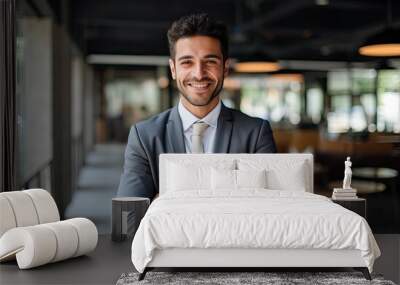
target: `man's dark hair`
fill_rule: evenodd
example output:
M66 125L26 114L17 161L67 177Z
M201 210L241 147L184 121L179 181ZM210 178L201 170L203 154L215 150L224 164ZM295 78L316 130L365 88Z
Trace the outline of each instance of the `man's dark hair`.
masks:
M224 62L228 56L228 36L227 27L223 23L210 18L208 14L203 13L201 14L194 14L187 16L182 17L174 22L173 23L167 33L169 45L170 55L173 58L175 58L175 44L179 39L198 35L201 36L207 36L212 37L219 40Z

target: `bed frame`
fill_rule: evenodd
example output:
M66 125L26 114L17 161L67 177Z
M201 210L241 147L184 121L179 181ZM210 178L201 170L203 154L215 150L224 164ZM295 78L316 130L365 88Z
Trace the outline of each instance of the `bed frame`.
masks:
M139 280L143 279L148 271L158 268L231 268L240 271L246 271L246 269L263 268L326 268L349 267L362 272L367 281L372 279L359 250L333 250L311 249L239 249L235 248L223 249L214 249L172 248L170 249L156 250L152 260L145 269L139 276Z
M139 276L139 280L143 280L147 272L156 268L230 268L239 271L244 271L252 269L273 268L352 268L362 272L367 281L372 279L359 250L341 250L319 249L270 249L210 248L206 249L190 248L168 248L170 249L155 250L153 258L149 263L143 272ZM255 157L269 159L287 159L304 160L308 166L308 184L305 191L313 193L313 158L312 154L251 154ZM177 158L181 158L188 154L161 154L160 159L160 196L165 191L164 187L166 180L166 166L167 160L173 160ZM224 157L226 158L226 154L203 154L201 158L199 155L191 155L190 159L203 159L212 160ZM229 154L230 157L235 159L249 156L249 154Z

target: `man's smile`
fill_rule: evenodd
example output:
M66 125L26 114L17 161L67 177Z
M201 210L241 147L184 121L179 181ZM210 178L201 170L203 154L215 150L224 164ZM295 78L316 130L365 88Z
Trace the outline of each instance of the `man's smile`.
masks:
M212 84L213 83L208 81L206 82L201 82L189 81L191 82L187 82L186 85L196 90L200 91L204 91L208 89Z

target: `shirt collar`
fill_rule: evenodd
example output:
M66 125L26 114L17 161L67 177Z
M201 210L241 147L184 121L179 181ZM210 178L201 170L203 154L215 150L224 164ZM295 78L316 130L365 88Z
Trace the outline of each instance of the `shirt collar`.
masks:
M178 106L178 111L182 121L183 130L184 132L188 130L192 125L194 123L198 121L199 121L199 119L186 109L180 99ZM217 105L216 105L212 111L207 114L204 118L200 119L202 121L206 123L210 126L215 128L217 127L218 119L221 109L221 101L220 99Z

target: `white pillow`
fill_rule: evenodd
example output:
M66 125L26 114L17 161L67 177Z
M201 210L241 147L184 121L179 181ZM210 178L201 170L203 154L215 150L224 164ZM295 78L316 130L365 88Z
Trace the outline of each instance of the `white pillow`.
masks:
M166 184L167 191L181 191L198 189L205 190L211 190L211 177L212 169L222 169L231 170L235 168L235 160L223 161L205 161L202 163L193 163L193 161L185 159L187 160L171 162L173 161L168 162L168 172L167 170L168 175L166 180Z
M305 187L306 187L307 183L306 179L307 177L305 163L301 162L302 163L295 163L291 164L290 171L290 175L289 177L288 172L283 169L276 168L268 170L267 175L267 182L268 180L267 187L270 189L277 190L300 191L306 191Z
M236 176L237 188L267 188L267 171L264 169L260 170L236 170Z
M236 188L236 170L232 170L226 169L228 170L212 168L211 173L211 186L212 190L224 189L227 190L235 190Z
M213 185L210 187L214 190L238 190L242 188L266 188L266 173L265 169L261 170L231 170L217 169L213 168L211 171L211 184Z
M302 160L286 159L288 160L272 160L248 159L238 159L238 168L241 170L253 171L261 169L266 169L266 173L267 189L276 190L302 191L306 191L308 183L308 169L306 161Z

